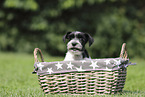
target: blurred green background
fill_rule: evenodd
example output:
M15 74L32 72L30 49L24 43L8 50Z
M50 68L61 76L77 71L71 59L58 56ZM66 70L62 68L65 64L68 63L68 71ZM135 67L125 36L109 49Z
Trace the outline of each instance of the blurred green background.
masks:
M64 42L63 44L62 38L64 34L68 31L78 31L90 33L93 37L95 41L93 45L89 48L88 43L86 47L93 58L98 57L118 57L119 55L122 43L127 43L128 52L130 57L145 57L145 8L144 3L145 5L145 0L0 0L0 51L5 52L16 52L33 53L34 48L38 47L39 48L46 53L50 55L57 56L64 56L66 51L66 46Z

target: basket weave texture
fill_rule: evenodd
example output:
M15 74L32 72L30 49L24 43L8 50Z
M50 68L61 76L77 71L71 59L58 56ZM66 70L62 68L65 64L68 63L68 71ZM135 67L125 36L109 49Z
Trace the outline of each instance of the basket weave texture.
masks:
M115 65L110 69L107 68L101 69L83 70L73 71L61 73L59 73L53 72L55 73L47 72L48 71L42 72L42 69L44 68L41 67L43 63L47 63L45 62L44 62L42 54L40 49L36 48L34 51L35 67L35 69L33 73L37 73L40 86L46 95L47 94L49 93L54 94L60 93L65 94L80 94L95 95L110 94L114 94L118 92L122 92L122 90L123 90L126 78L126 69L128 61L127 56L126 47L125 49L125 44L123 44L120 56L121 60L125 60L119 64L116 64L116 65L113 63L111 63ZM40 61L37 59L37 51L41 52L40 53L41 58L42 62L38 62ZM38 63L42 63L40 67L38 68L39 67L35 64L40 64ZM117 66L119 67L114 69L113 67L115 67ZM103 59L98 59L101 60Z
M118 92L121 92L124 87L126 76L126 69L122 70L121 68L120 70L114 71L94 71L86 72L80 73L82 72L74 73L59 74L45 75L38 75L38 79L40 83L42 90L46 93L50 93L54 94L59 93L63 93L80 94L89 94L93 95L100 94L114 94Z

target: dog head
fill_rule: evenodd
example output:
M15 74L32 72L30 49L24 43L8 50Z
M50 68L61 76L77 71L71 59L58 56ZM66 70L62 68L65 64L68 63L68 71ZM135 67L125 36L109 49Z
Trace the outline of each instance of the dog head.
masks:
M72 52L72 53L77 55L78 53L78 55L82 53L85 49L85 45L88 41L89 42L89 46L91 46L94 41L94 40L88 33L78 32L80 31L77 31L73 32L68 32L64 35L63 40L65 43L66 39L68 39L67 48L68 51Z

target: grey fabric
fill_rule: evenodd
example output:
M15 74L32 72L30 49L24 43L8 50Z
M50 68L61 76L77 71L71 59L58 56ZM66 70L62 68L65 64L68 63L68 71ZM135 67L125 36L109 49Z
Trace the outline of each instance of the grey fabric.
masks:
M48 62L36 62L34 65L35 69L34 70L37 74L38 75L55 74L61 73L76 72L90 71L99 70L103 70L110 71L117 70L121 68L126 68L128 65L129 59L127 60L125 60L121 58L107 58L105 59L95 59L87 60L71 61L64 61Z

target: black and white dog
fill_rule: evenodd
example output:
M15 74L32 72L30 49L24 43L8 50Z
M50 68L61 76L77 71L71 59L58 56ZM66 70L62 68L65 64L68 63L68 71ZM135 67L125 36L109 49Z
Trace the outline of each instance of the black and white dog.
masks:
M89 42L89 46L91 46L94 41L94 40L89 34L77 31L73 32L68 32L66 33L68 34L64 35L63 40L65 42L67 38L68 40L67 47L67 51L64 61L70 61L77 60L90 59L90 55L89 57L87 50L85 49L85 45L88 41Z

